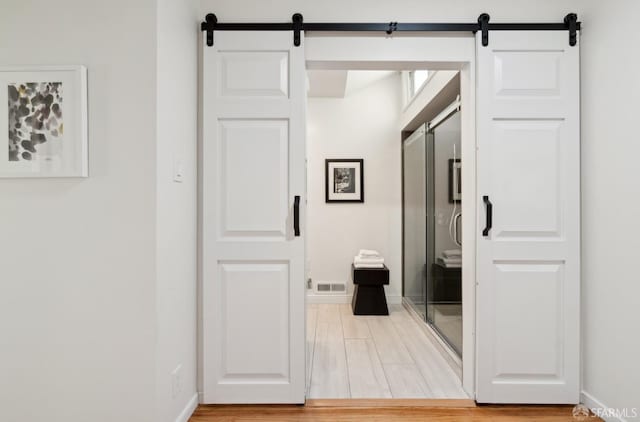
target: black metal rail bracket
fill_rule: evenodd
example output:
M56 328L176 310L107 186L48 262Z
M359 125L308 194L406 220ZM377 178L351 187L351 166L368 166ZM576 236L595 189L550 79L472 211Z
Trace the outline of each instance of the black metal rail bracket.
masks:
M482 45L484 46L488 46L489 42L489 25L490 15L486 13L482 13L478 18L478 23L480 32L481 30Z
M205 21L201 23L201 31L206 31L207 37L206 44L210 47L214 45L214 35L213 35L217 22L217 18L215 14L210 13L205 16Z
M294 46L300 46L301 42L301 32L303 29L303 15L299 13L295 13L292 17L292 23L293 21L292 27L294 34Z
M408 32L470 32L474 33L481 32L481 42L484 47L489 46L489 32L500 30L525 30L529 31L540 30L567 30L569 34L569 45L574 47L577 43L577 31L581 30L581 25L575 12L566 15L563 22L551 23L490 23L490 14L484 13L479 16L476 23L400 23L393 21L386 23L305 23L302 14L296 13L291 17L291 22L279 23L219 23L215 13L206 14L205 21L201 23L201 30L206 32L206 40L207 46L213 46L214 40L214 31L218 30L267 31L293 31L293 40L294 46L301 46L301 35L302 31L335 32L356 32L360 31L375 32L384 32L388 35L403 31Z
M569 34L569 46L575 46L577 42L577 29L578 25L577 18L577 14L573 13L568 13L564 19L564 23L568 26Z

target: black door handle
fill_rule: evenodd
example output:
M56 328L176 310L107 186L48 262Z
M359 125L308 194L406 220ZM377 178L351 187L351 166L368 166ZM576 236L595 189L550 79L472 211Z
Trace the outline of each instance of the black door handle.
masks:
M486 237L489 235L489 231L491 230L492 226L492 204L489 199L489 196L483 196L483 201L486 206L486 225L482 233L483 236Z
M294 215L294 222L293 220L294 228L294 234L296 237L300 236L299 213L300 200L300 196L296 195L295 197L294 195L294 203L293 207Z

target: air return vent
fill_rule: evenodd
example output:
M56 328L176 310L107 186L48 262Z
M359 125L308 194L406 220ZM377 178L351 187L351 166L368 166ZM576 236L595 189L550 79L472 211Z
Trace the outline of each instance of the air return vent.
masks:
M342 294L346 293L346 284L337 282L318 282L316 285L316 293L325 294Z

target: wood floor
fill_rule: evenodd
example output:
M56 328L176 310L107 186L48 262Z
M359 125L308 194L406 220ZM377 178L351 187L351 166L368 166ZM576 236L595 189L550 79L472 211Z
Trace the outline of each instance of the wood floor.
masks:
M381 398L468 398L461 386L459 378L437 347L402 305L390 306L390 316L354 316L348 304L320 304L309 305L308 314L307 339L308 347L307 366L311 368L308 395L310 399Z
M426 420L436 422L494 422L529 421L552 422L573 422L577 420L572 415L572 406L481 406L469 408L427 408L405 407L370 408L326 407L314 407L287 405L255 406L199 406L189 421L194 422L228 422L273 421L291 422L296 421L339 422L355 422L359 421L390 422L400 421L405 422L421 422ZM588 421L599 421L600 419L593 417Z
M188 422L248 422L257 421L302 422L308 421L325 422L422 422L426 420L436 422L506 422L529 421L552 422L575 422L572 412L573 406L476 406L460 388L457 376L428 337L403 307L391 306L389 317L354 317L347 305L311 305L309 309L307 339L310 347L308 358L311 368L311 395L306 406L286 405L200 405ZM389 400L389 397L416 397L460 397L468 400L433 400L431 406L419 399ZM379 400L322 400L356 397L375 398ZM600 421L594 417L588 421Z

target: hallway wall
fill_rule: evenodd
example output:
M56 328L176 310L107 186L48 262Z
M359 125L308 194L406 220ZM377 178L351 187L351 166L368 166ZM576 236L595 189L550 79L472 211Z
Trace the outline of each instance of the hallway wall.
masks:
M197 2L193 0L87 1L57 0L4 1L0 15L0 65L39 65L82 64L88 68L89 132L89 179L0 179L0 371L0 420L38 422L111 421L174 422L196 396L196 176L195 167L197 82ZM183 183L173 182L174 156L182 161ZM177 386L170 375L178 365L182 367Z
M197 274L197 174L196 170L198 74L198 41L200 34L197 27L197 3L193 0L157 0L157 109L156 228L157 272L156 297L157 339L156 372L156 414L154 422L173 422L187 409L191 409L196 404L197 354ZM175 180L175 172L181 172L181 182Z
M640 420L640 366L637 360L640 355L640 337L636 334L640 325L640 272L637 265L640 249L637 242L640 235L640 188L636 161L640 153L638 138L637 100L640 96L640 80L637 76L640 66L640 54L630 53L629 46L640 45L640 32L633 28L634 18L640 15L640 2L632 1L594 2L582 15L586 23L581 41L582 113L581 125L582 139L582 303L583 387L586 401L593 406L608 406L630 412L635 407L637 415L626 420Z
M88 69L89 113L89 179L0 179L0 383L0 421L59 422L90 420L97 422L130 421L154 421L156 327L156 242L156 146L156 26L155 1L30 0L26 1L2 1L0 16L0 65L84 64Z

